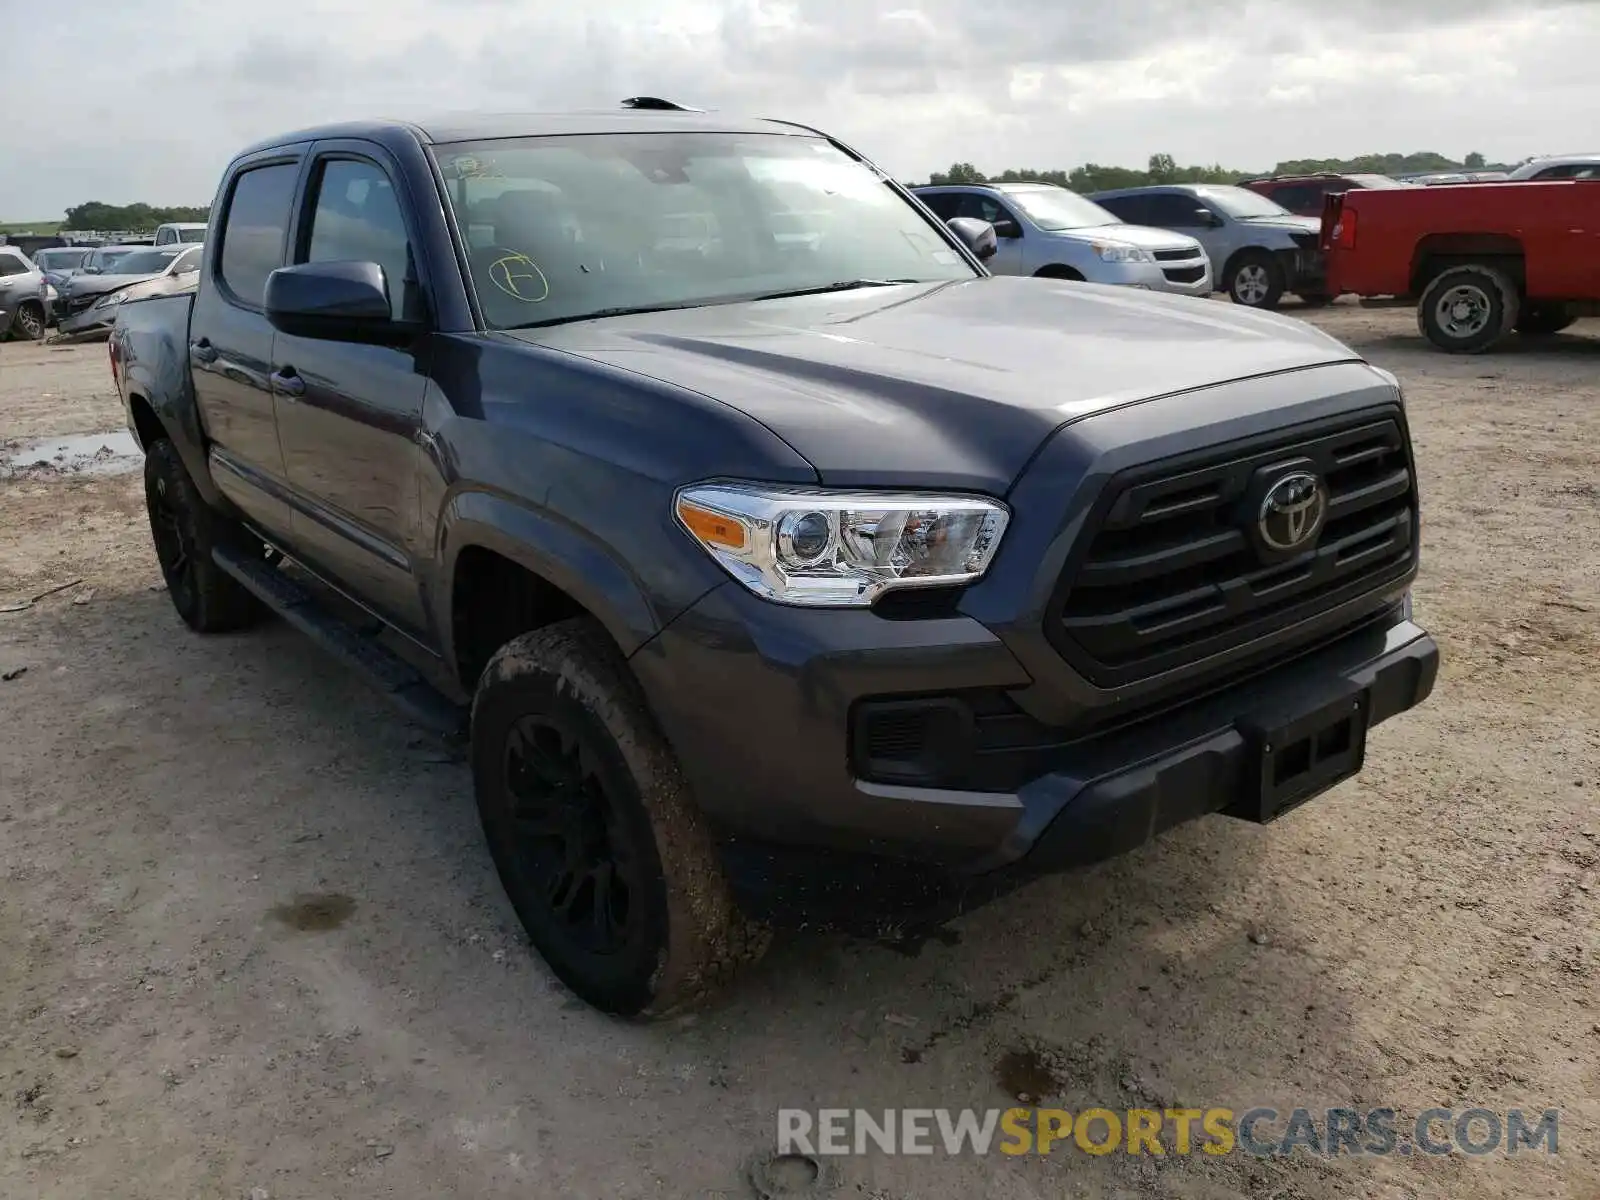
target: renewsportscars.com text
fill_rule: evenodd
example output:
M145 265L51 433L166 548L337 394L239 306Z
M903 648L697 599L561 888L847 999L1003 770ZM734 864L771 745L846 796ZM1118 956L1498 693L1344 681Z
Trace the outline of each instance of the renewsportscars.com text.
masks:
M1558 1110L1530 1114L1520 1110L1430 1108L1406 1119L1395 1108L1298 1108L1285 1112L1265 1106L1242 1110L1217 1108L1125 1109L1088 1108L1075 1113L1053 1108L969 1109L780 1109L777 1117L777 1153L829 1156L876 1153L914 1155L1019 1155L1079 1152L1092 1155L1247 1154L1265 1157L1301 1152L1320 1156L1488 1154L1529 1152L1558 1153Z

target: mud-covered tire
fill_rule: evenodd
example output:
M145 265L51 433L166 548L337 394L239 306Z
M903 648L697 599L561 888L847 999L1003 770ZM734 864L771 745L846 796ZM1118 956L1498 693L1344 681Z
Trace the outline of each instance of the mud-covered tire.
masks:
M1282 265L1275 256L1265 250L1249 250L1241 253L1228 264L1226 288L1232 301L1243 306L1269 311L1278 308L1287 286L1287 277Z
M701 1005L725 987L740 968L760 958L769 941L769 930L741 914L730 892L710 830L691 793L675 755L650 714L639 685L604 630L589 618L574 618L519 636L493 655L477 686L472 709L472 767L480 818L500 879L532 943L556 975L578 996L601 1011L625 1017L656 1018Z
M213 548L236 541L243 545L248 536L238 524L205 504L174 445L164 438L150 445L146 453L144 477L148 514L157 558L174 607L184 622L199 633L234 631L255 624L267 614L263 605L213 561Z
M47 321L44 306L36 301L29 301L20 305L14 315L10 331L12 337L30 341L39 341L45 338L47 331Z
M1516 332L1525 336L1548 336L1561 332L1575 323L1578 318L1567 305L1557 303L1528 304L1522 308L1514 327Z
M1433 345L1449 353L1476 354L1487 350L1515 327L1520 315L1519 291L1511 277L1498 268L1481 264L1468 264L1447 269L1433 278L1424 289L1418 303L1417 318L1419 330Z

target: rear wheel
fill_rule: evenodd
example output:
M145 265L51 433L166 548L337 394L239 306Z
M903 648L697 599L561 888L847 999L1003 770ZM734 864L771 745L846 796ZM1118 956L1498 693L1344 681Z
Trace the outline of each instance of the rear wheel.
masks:
M1264 251L1247 251L1236 258L1230 265L1226 288L1234 303L1254 308L1269 310L1277 307L1285 290L1287 282L1282 265L1270 254Z
M144 475L148 514L157 558L173 604L182 619L195 631L208 633L239 629L255 623L265 615L265 608L211 557L215 547L251 536L239 526L208 506L196 488L172 442L163 438L148 446Z
M479 680L472 713L472 763L479 812L498 873L530 939L557 976L581 998L603 1011L630 1017L656 1017L706 1001L767 947L767 934L734 906L714 842L670 746L660 732L628 667L603 630L589 618L575 618L520 636L496 652Z
M1526 336L1541 336L1555 334L1571 326L1578 318L1567 305L1556 303L1544 303L1524 306L1515 324L1515 331Z
M42 340L46 334L46 320L43 306L37 302L31 301L21 305L14 314L13 331L20 337L34 341Z
M1506 273L1497 268L1479 263L1449 268L1436 276L1422 292L1417 311L1419 330L1437 347L1450 353L1473 354L1485 351L1513 328L1519 319L1519 295L1515 284Z

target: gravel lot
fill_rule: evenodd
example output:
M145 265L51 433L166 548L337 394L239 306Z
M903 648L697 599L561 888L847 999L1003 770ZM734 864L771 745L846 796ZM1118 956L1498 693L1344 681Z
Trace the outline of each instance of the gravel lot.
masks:
M1375 731L1363 777L1267 829L1212 817L1093 872L1048 880L957 923L950 938L910 953L838 937L789 935L723 1006L696 1019L642 1029L599 1017L569 998L522 942L480 840L466 772L286 627L206 640L184 632L158 584L137 476L33 466L0 479L0 609L74 582L0 621L0 1196L171 1200L175 1197L747 1197L749 1159L771 1147L778 1106L1006 1106L1018 1051L1055 1073L1043 1085L1063 1107L1257 1106L1561 1108L1560 1153L1434 1158L1203 1157L853 1158L840 1163L836 1195L901 1200L954 1197L1593 1197L1600 1193L1600 321L1476 359L1446 358L1419 343L1410 312L1337 305L1312 318L1404 379L1424 485L1424 562L1417 609L1446 654L1438 689L1426 706ZM0 344L0 441L114 430L121 420L100 346L61 348Z

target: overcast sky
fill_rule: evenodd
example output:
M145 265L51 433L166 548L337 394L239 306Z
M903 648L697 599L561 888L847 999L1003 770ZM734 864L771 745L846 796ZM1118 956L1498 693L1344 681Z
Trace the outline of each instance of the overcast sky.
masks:
M1142 165L1152 152L1258 170L1287 158L1420 150L1516 159L1533 153L1600 150L1600 2L1550 3L1534 0L888 0L590 0L587 6L516 0L146 0L48 6L0 0L0 10L27 15L8 24L7 117L0 125L0 219L58 218L66 206L84 201L206 204L229 155L250 140L324 120L478 109L523 110L609 105L628 94L656 94L703 106L814 123L852 143L901 178L916 179L959 159L995 172L1008 166Z

